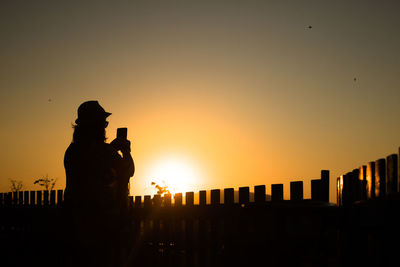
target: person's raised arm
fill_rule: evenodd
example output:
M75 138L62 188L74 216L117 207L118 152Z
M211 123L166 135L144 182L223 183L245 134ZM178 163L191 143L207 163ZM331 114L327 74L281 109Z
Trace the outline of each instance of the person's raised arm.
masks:
M124 175L128 178L133 176L135 171L135 168L133 159L131 155L131 144L129 140L125 140L116 138L112 141L110 145L114 147L117 151L121 151L122 155L122 171Z

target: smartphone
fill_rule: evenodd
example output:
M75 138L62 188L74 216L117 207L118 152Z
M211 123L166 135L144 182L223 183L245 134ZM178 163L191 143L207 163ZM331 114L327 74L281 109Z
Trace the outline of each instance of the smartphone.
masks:
M127 138L127 128L117 128L117 138L120 139L126 140Z

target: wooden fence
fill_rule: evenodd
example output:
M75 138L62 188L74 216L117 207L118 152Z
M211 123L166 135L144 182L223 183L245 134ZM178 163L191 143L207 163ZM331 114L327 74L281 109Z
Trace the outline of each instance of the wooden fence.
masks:
M301 262L307 265L337 261L336 244L336 207L328 203L329 195L329 171L323 170L321 174L321 180L312 180L312 199L304 200L303 193L303 181L290 182L290 200L283 200L283 184L271 184L271 196L266 195L266 185L255 186L252 193L249 187L229 188L223 190L199 191L197 204L194 192L187 192L183 200L182 192L172 195L138 196L130 197L130 224L126 234L128 236L132 262L137 266L244 266L251 263L258 265L260 260L274 266L278 266L292 262ZM63 190L56 191L30 191L0 194L0 212L6 219L1 221L1 232L11 238L0 240L2 244L8 244L2 250L8 251L7 256L14 254L8 249L17 247L29 255L25 257L11 257L15 261L35 257L34 248L28 244L24 244L23 240L36 243L38 247L51 249L55 248L42 241L61 244L62 239L58 237L61 232L56 229L62 212ZM29 248L30 252L26 251L25 247Z
M290 200L283 200L283 184L271 184L271 196L266 196L266 185L255 186L254 191L247 187L241 187L236 191L232 188L199 192L198 203L193 192L187 192L183 200L183 194L130 197L129 227L123 231L126 238L125 247L129 250L131 266L294 266L384 266L399 262L396 256L396 246L390 245L397 241L399 220L395 217L400 202L399 193L392 193L390 198L384 197L360 203L339 206L329 203L329 171L322 170L320 179L311 181L311 199L304 199L302 181L290 182ZM46 258L50 266L63 266L64 259L60 253L63 249L63 233L59 228L63 210L62 206L63 190L49 192L35 191L0 194L0 212L2 219L0 223L0 251L4 253L3 262L9 260L16 266L31 266L34 259L43 266L43 251L47 252Z
M389 195L399 193L399 183L400 179L399 172L399 158L398 154L392 154L384 158L382 158L375 161L368 162L367 164L353 170L337 178L337 205L342 206L351 204L357 201L362 201L385 197Z
M359 266L400 266L400 262L397 255L399 247L398 243L400 238L400 222L398 214L400 209L399 176L399 154L392 154L384 158L369 162L337 178L337 204L342 214L342 221L340 231L342 239L340 246L342 258L345 258L348 265Z
M25 191L0 193L0 207L40 207L55 206L63 203L63 190L39 191ZM223 190L223 199L220 198L222 190L218 189L211 190L211 199L207 201L207 190L199 190L199 205L214 204L233 204L235 201L235 193L234 188L227 188ZM321 170L321 179L311 180L311 200L329 202L329 170ZM284 201L284 189L283 184L271 184L271 196L266 195L266 185L254 186L254 202L258 203L262 203L270 201L274 202L279 201ZM155 195L153 199L150 195L142 196L129 196L131 205L136 207L152 205L171 206L172 203L170 194L166 194L165 196ZM294 181L290 183L290 201L299 201L304 200L303 189L303 181ZM250 187L240 187L238 203L245 204L250 202ZM186 205L190 206L194 205L194 192L186 192ZM183 204L182 193L178 193L174 195L174 206L180 206Z
M54 190L48 191L22 191L16 192L0 193L0 207L40 207L55 206L61 204L63 201L63 196L64 190Z

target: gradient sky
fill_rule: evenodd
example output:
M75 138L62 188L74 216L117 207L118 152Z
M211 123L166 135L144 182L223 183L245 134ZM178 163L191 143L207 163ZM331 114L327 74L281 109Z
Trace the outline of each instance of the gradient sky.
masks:
M0 111L3 115L0 134L0 191L9 191L9 179L22 180L26 189L39 189L32 181L47 174L58 179L57 187L65 187L63 155L72 138L72 127L79 104L87 100L97 100L111 114L107 135L112 140L118 127L128 126L137 171L131 183L133 195L151 194L149 175L159 162L173 158L181 158L197 175L191 183L193 190L246 186L265 184L270 194L270 183L284 183L286 198L289 192L289 181L304 180L305 198L310 196L310 180L319 177L321 169L329 169L331 173L331 202L336 200L333 187L336 177L365 163L396 152L399 145L400 119L400 1L139 1L84 1L1 1L0 9Z

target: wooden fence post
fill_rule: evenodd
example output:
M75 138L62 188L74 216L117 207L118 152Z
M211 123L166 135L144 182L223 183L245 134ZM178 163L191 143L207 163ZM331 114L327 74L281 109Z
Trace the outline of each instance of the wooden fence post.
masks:
M210 220L210 233L213 238L211 240L211 249L210 253L211 257L211 262L213 263L217 263L218 259L218 257L217 253L218 249L219 225L219 218L215 215L217 215L217 212L213 212L213 213ZM211 205L215 207L219 206L220 202L220 190L218 189L215 189L211 190Z
M36 191L30 191L30 206L35 206L36 202Z
M345 205L353 203L356 199L357 194L357 190L358 172L348 172L347 174L343 176L343 204Z
M322 201L329 202L329 186L330 174L329 170L321 170L321 175L322 191L321 189L322 195L321 194Z
M160 194L156 194L155 196L154 194L153 201L153 206L158 207L158 208L161 207L161 196Z
M315 180L311 180L311 199L314 201L322 201L322 181L319 179L313 179Z
M6 193L5 194L5 206L7 207L11 207L12 205L12 192L8 192Z
M271 187L271 201L275 202L276 201L283 201L283 184L272 184Z
M171 207L171 194L165 194L164 197L164 205L167 207Z
M63 202L63 195L64 191L61 189L59 190L57 190L57 205L61 205Z
M50 204L51 206L55 206L56 202L56 192L55 190L51 190L50 193Z
M359 178L358 178L360 182L360 199L362 200L366 200L367 198L367 189L366 170L367 166L365 165L364 165L359 168Z
M343 176L339 177L338 176L336 185L337 187L337 204L338 206L342 206L342 177Z
M186 192L186 206L193 206L194 204L194 192Z
M351 194L352 189L351 186L351 173L346 173L348 174L343 175L343 182L342 201L343 205L347 205L352 202L351 199L352 195Z
M29 191L24 191L24 204L25 206L29 206Z
M198 246L199 248L199 260L200 266L206 266L208 261L207 258L208 258L207 247L207 238L208 232L206 219L204 217L200 217L199 220L199 242ZM205 207L207 203L207 198L206 200L207 193L205 190L201 190L200 192L199 190L199 204L201 207Z
M11 207L12 205L12 192L6 192L4 198L6 208L7 207Z
M185 259L187 267L188 266L192 266L195 264L194 259L194 224L195 219L191 216L185 219L185 234L184 232L185 239L184 237L185 242L184 247L186 247L186 255ZM194 192L186 192L185 195L185 203L186 207L190 207L191 208L191 210L194 205Z
M224 205L230 205L234 204L234 189L232 188L225 188L224 191Z
M381 197L385 195L386 193L386 160L382 158L383 159L380 159L376 160L375 165L375 196L377 197Z
M370 162L367 164L366 173L366 180L367 182L366 187L366 191L367 199L370 199L375 197L375 162Z
M18 194L19 194L18 199L18 205L21 206L24 204L23 201L24 192L23 191L19 191Z
M41 205L42 207L42 191L37 191L36 194L36 205L40 207Z
M201 206L205 206L207 202L206 199L206 192L205 190L201 190L200 192L199 190L199 205Z
M146 209L150 209L152 205L152 203L151 196L149 195L145 195L144 198L144 208Z
M211 204L215 206L215 205L219 205L220 203L220 190L218 189L214 189L212 190L211 191Z
M292 181L294 182L290 182L290 200L292 201L296 201L303 200L303 181Z
M134 200L135 198L134 207L136 208L140 208L141 206L141 201L142 203L141 199L141 196L135 196Z
M13 206L17 206L18 204L18 192L14 191L16 192L12 192L12 204Z
M352 192L353 196L353 201L356 201L361 200L361 182L359 179L360 173L359 175L360 170L359 168L352 170L352 181L353 187L354 187Z
M255 203L260 204L264 203L266 200L266 189L265 185L257 185L259 186L255 186L254 189L255 194L254 199Z
M399 185L398 176L398 155L396 154L392 154L387 157L387 179L386 190L388 194L398 193L398 183Z
M43 202L44 206L48 206L49 204L49 192L48 190L44 190L43 195Z
M240 187L239 190L239 203L242 204L247 204L249 201L249 187Z
M145 263L145 265L151 263L151 260L153 260L152 254L151 252L152 248L150 247L154 241L150 238L152 238L152 222L153 218L150 217L152 206L152 200L150 195L146 195L144 196L143 205L143 215L144 213L143 222L144 231L143 234L143 238L145 243L144 246L144 251L142 252L144 257Z
M175 193L174 196L175 203L175 207L183 206L182 205L182 193Z
M5 206L8 207L12 206L12 192L8 192L7 194L6 192L5 199Z

